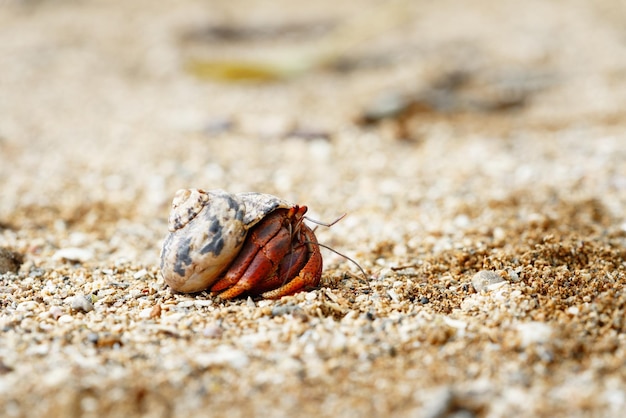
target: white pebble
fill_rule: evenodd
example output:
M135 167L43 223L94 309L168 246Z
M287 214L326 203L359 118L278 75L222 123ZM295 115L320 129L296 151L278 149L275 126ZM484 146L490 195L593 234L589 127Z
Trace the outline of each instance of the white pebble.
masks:
M393 302L399 302L399 297L397 293L392 289L391 289L387 291L387 295L391 298Z
M134 279L140 279L145 277L148 275L148 271L145 268L140 270L133 275Z
M195 305L195 300L186 300L179 302L177 305L177 307L183 308L187 308L191 307Z
M165 315L162 315L162 323L165 324L177 324L186 316L184 313L180 312L176 312Z
M52 258L55 260L67 260L77 262L85 262L91 260L94 256L92 251L87 249L80 248L74 247L68 247L56 251Z
M488 292L491 292L499 289L509 284L507 283L509 282L503 281L500 282L492 283L486 286L485 286L484 290ZM500 296L504 296L504 294L500 294Z
M142 309L139 314L139 317L143 319L149 319L151 316L152 308L144 308L146 309Z
M48 354L49 350L49 345L45 344L36 344L38 345L33 345L28 347L25 353L26 355L31 356L36 356L40 355L42 356Z
M38 303L34 301L24 301L26 302L19 303L17 306L17 311L25 312L34 310L38 305Z
M493 231L493 237L495 242L503 242L506 238L506 232L503 228L499 227L495 227Z
M70 315L67 314L60 316L57 321L60 323L69 323L73 322L74 318Z
M467 322L456 319L447 316L443 316L443 321L449 326L458 330L463 330L467 328Z
M419 415L429 418L436 418L450 415L449 412L454 401L454 394L451 388L447 387L443 387L437 389L428 391L428 396L426 396L426 401L423 409Z
M215 324L211 324L206 327L203 331L203 335L206 337L211 338L218 338L222 336L223 332L222 328L219 325Z
M71 309L75 311L85 312L86 313L92 311L94 307L90 297L81 294L67 299L68 304L69 303Z
M468 228L471 224L470 218L466 215L462 214L457 216L453 219L453 224L458 228L463 229Z
M516 327L520 337L522 347L527 347L532 344L539 344L548 342L552 335L552 329L549 325L540 322L532 321L533 322L519 323Z
M89 237L87 234L80 232L74 232L70 234L69 239L70 244L75 247L79 247L84 245L89 242Z
M50 315L53 319L58 320L63 314L63 310L58 306L52 306L48 311Z
M193 360L202 367L207 367L215 365L228 365L236 369L244 369L249 363L249 358L244 352L231 348L233 347L219 346L216 351L202 353L195 355Z
M520 279L517 271L514 270L508 267L507 272L510 281L515 283L520 281Z
M472 285L477 292L481 292L483 290L493 290L498 287L492 288L491 286L505 281L500 275L493 271L485 270L481 270L474 275L471 280Z

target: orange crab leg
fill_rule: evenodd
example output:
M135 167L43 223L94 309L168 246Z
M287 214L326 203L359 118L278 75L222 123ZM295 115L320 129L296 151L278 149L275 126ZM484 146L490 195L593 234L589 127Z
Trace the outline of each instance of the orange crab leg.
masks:
M321 279L322 267L322 259L315 235L310 228L303 224L301 226L302 242L307 242L307 246L309 254L308 261L300 271L298 275L277 289L262 293L263 297L269 299L275 299L296 293L307 288L312 288L318 286Z
M211 292L219 292L235 284L249 268L261 248L265 247L279 232L282 227L282 215L281 211L276 211L270 215L250 231L250 236L246 241L239 254L231 264L227 271L222 278L215 282L211 288Z
M262 281L273 274L281 261L290 250L291 238L289 231L285 228L281 228L275 236L269 241L267 245L261 247L246 270L236 283L218 295L223 299L230 299L238 296L254 288L258 282Z
M308 259L308 247L303 244L292 249L290 253L285 256L279 265L275 273L261 282L257 283L253 291L256 294L260 294L277 288L283 285L299 274L300 270L304 267Z

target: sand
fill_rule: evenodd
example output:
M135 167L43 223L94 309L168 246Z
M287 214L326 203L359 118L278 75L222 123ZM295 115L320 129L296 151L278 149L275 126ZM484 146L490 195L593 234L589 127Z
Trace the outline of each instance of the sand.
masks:
M296 56L301 49L313 48L334 28L377 2L288 2L114 1L0 2L0 210L0 415L8 417L201 416L392 416L403 417L620 416L626 406L626 163L626 51L624 44L626 9L619 1L477 1L461 10L455 2L414 2L400 22L349 48L333 68L317 68L275 82L240 83L194 77L185 65L194 59L254 59ZM159 274L159 252L167 230L169 206L176 190L189 187L270 193L309 207L310 218L328 222L347 212L347 217L330 228L317 226L318 240L359 262L366 274L335 253L322 249L325 266L320 288L274 301L248 298L222 301L205 292L190 295L171 292Z

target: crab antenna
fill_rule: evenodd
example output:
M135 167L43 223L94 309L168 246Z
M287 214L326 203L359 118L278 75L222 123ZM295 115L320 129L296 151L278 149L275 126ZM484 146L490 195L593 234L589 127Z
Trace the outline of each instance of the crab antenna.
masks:
M353 259L326 245L322 244L318 242L314 242L306 241L307 244L312 244L317 245L326 249L340 256L353 263L359 269L363 276L366 281L368 276L362 267ZM330 223L325 223L311 218L306 216L302 217L311 222L321 226L330 227L332 226L344 218L348 213L344 213L336 219Z
M330 227L332 226L344 218L347 214L348 213L344 213L344 214L340 216L336 219L330 223L325 223L321 221L310 218L311 217L304 216L304 218L311 222L321 226Z
M326 249L340 256L353 263L359 269L363 276L366 281L368 278L367 274L361 266L353 259L328 246L317 242L306 241L307 244L310 244L317 245ZM345 216L344 214L342 217Z

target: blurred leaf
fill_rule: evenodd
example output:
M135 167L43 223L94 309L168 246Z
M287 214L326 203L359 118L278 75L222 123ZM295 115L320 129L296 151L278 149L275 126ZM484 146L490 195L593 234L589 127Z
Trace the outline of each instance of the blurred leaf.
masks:
M285 79L309 70L309 65L304 64L304 60L300 65L284 62L258 61L217 60L193 59L187 65L188 72L200 78L207 79L214 79L226 81L254 81L267 82Z
M187 71L200 78L234 82L245 81L256 81L261 82L280 81L312 70L331 67L342 60L355 46L380 35L390 28L397 28L413 17L408 7L413 3L409 0L391 0L366 10L347 20L324 38L321 43L314 48L303 51L300 47L288 60L280 61L265 61L205 59L190 59L187 64Z

